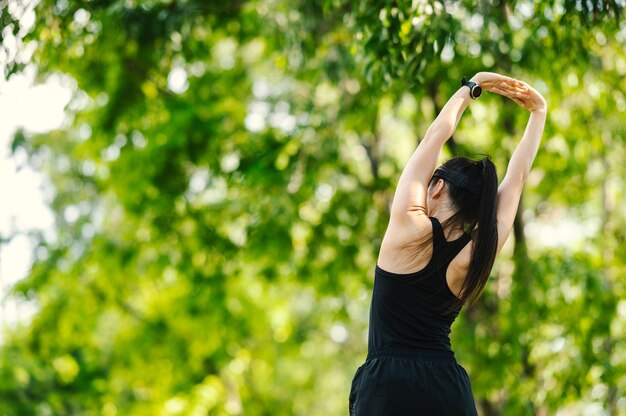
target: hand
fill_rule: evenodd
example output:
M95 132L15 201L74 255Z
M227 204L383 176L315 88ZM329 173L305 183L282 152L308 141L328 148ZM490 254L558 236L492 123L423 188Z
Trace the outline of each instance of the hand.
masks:
M546 102L544 98L540 93L530 86L524 83L526 88L526 91L519 94L514 94L508 97L522 107L532 112L537 111L541 111L545 112L547 108Z
M478 72L471 80L476 82L485 90L499 94L508 97L522 107L532 112L537 110L541 110L545 111L547 107L545 100L541 94L524 82L513 78L490 72Z

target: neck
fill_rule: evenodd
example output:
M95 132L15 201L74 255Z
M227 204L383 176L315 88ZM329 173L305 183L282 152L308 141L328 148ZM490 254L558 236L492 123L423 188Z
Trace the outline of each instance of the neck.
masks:
M447 220L453 216L456 212L451 206L448 200L436 206L430 211L428 215L437 219L442 224ZM461 235L463 231L462 225L460 228L455 226L454 224L450 224L444 227L446 238L457 237Z
M428 215L436 218L442 223L451 217L455 214L455 212L447 201L433 207L430 211Z

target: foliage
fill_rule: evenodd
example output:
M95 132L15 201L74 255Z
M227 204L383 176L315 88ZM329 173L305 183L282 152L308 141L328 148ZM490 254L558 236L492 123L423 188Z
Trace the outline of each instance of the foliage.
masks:
M271 414L324 415L345 413L351 376L366 354L366 333L373 268L395 182L418 139L463 76L482 70L502 72L528 81L547 96L551 112L543 146L531 174L513 239L496 265L487 291L477 307L464 311L453 329L453 348L470 374L481 414L552 414L564 409L587 415L599 407L611 414L624 413L626 383L624 274L624 176L624 127L618 115L625 110L626 34L620 3L557 1L474 2L241 0L227 2L134 0L74 2L42 0L36 7L36 24L22 42L37 41L34 59L41 78L61 72L75 91L67 129L19 139L14 147L28 151L32 164L47 173L54 187L56 238L42 239L31 274L15 287L13 296L35 300L40 311L28 325L12 333L0 352L0 414ZM528 115L499 97L487 96L472 104L446 154L491 153L502 175ZM552 224L580 224L567 234L582 243L548 248ZM16 30L20 23L15 13L2 13L2 22ZM7 63L7 74L21 69L19 60Z

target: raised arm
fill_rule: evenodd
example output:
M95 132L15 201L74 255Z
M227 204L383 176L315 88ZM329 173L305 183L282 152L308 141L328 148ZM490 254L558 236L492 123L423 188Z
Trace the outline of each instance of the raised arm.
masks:
M427 190L429 182L435 170L443 145L452 136L465 109L471 100L468 87L460 87L447 102L429 128L405 167L398 182L391 209L391 218L400 222L408 220L407 216L425 214Z
M399 180L394 197L391 210L391 223L402 223L420 216L426 217L426 201L428 185L436 167L444 143L452 136L464 111L471 100L468 87L460 87L448 101L430 126L425 135L405 167ZM471 80L477 82L483 89L504 95L512 96L526 92L526 84L512 78L489 72L479 72Z
M530 86L526 85L526 92L519 93L514 95L504 94L523 107L530 111L530 117L523 135L509 162L505 176L498 189L497 202L498 240L498 252L501 250L511 232L521 196L524 184L530 172L531 167L538 150L547 115L547 106L544 98Z

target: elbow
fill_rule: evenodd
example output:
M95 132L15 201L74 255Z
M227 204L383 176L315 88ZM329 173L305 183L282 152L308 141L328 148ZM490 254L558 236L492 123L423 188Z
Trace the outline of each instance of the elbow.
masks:
M434 122L431 126L426 133L424 140L430 139L431 140L442 140L444 141L451 137L453 133L453 127L450 123L446 122Z
M507 172L506 176L508 176L510 181L514 182L518 185L523 186L529 176L532 165L532 160L527 160L523 161L517 160L512 162Z
M521 172L519 180L520 180L522 186L525 184L529 176L530 172L529 170L527 171Z
M506 175L501 184L501 188L511 191L511 195L516 195L521 194L526 180L528 175L521 172L507 171Z

